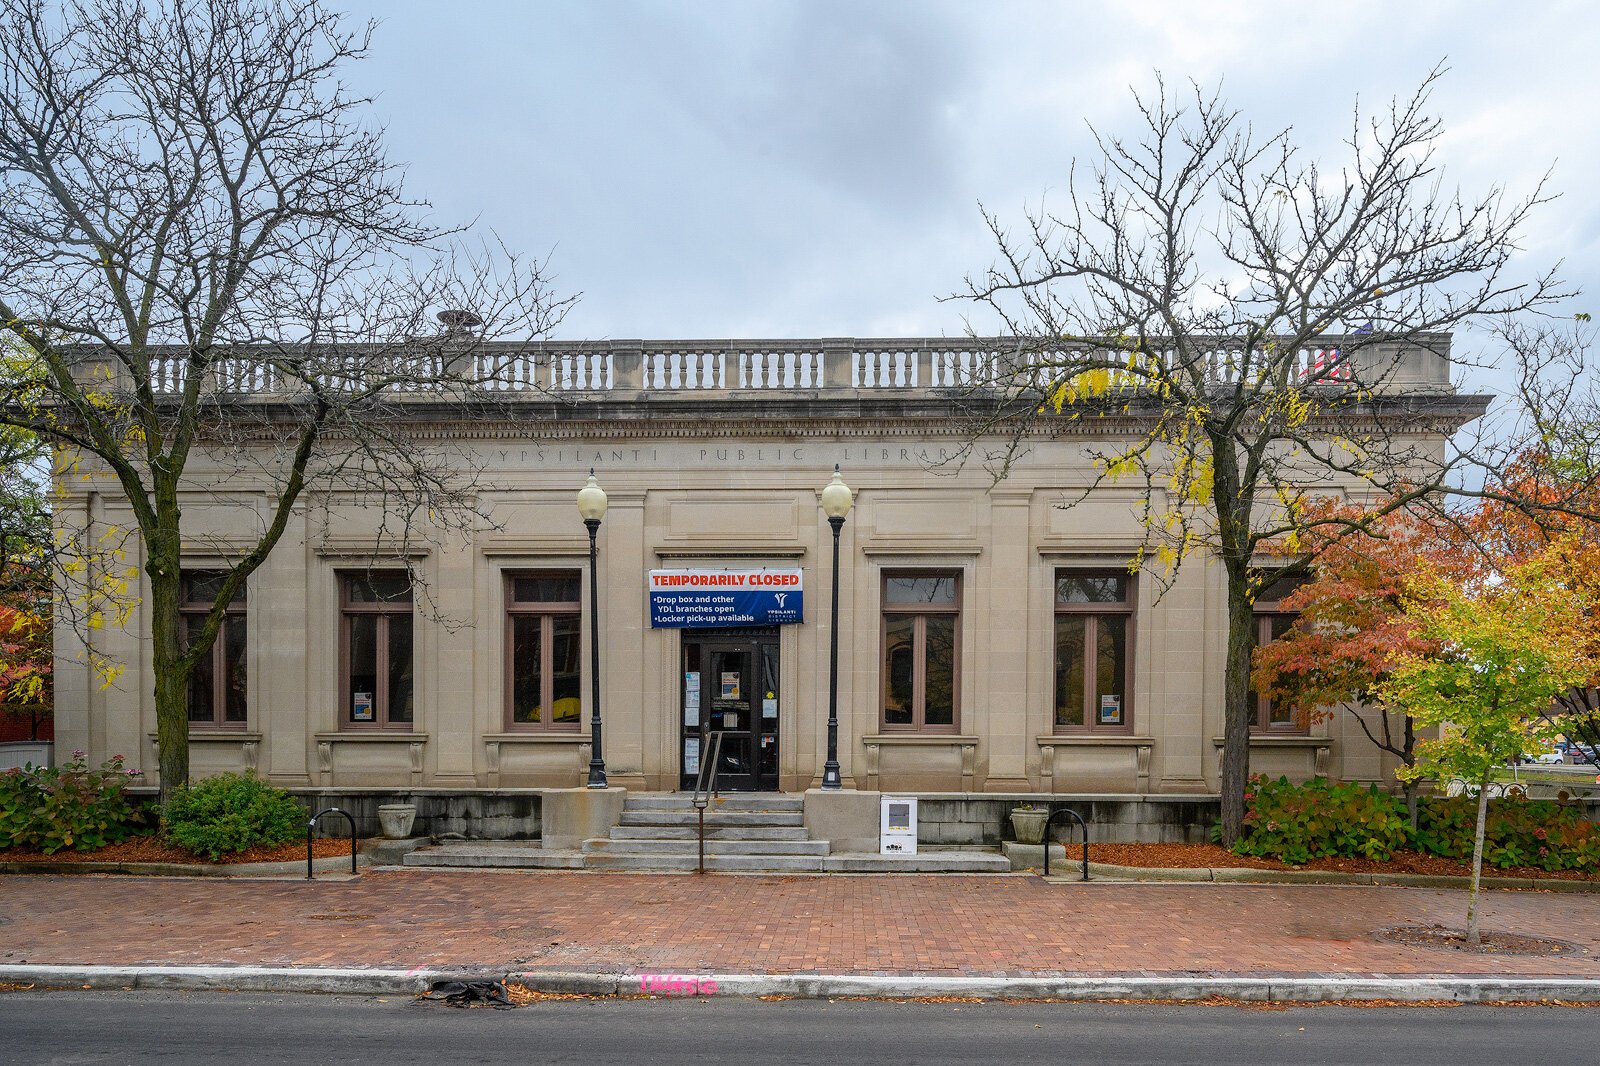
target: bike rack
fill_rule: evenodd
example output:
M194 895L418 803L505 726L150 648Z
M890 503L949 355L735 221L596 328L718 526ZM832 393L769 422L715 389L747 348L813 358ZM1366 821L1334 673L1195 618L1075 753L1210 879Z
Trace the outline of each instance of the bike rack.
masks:
M313 834L319 819L328 814L339 814L347 820L350 832L351 850L351 874L357 873L357 842L355 821L350 814L337 807L331 807L322 810L313 815L307 824L307 879L314 879L313 854Z
M1069 808L1062 808L1051 813L1045 823L1043 840L1044 850L1043 877L1049 877L1050 845L1050 827L1060 815L1068 815L1078 823L1082 836L1082 881L1090 880L1088 865L1088 833L1086 821L1074 810Z

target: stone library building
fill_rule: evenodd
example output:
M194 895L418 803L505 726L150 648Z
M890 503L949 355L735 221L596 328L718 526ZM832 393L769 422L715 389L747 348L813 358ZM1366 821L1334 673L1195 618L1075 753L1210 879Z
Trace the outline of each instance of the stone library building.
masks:
M1096 482L1096 444L1141 432L1138 411L1028 428L999 480L982 460L1012 444L1003 431L973 440L971 396L995 356L980 342L962 339L548 342L499 357L490 344L469 358L497 365L481 405L430 403L425 389L397 397L388 416L401 432L459 458L483 521L448 531L394 510L358 484L322 486L296 506L288 530L233 603L220 637L189 687L191 772L250 771L323 804L416 803L422 832L535 838L578 855L580 842L629 820L622 797L654 796L666 811L715 769L719 794L759 793L809 833L875 850L880 796L918 797L924 847L995 846L1016 803L1072 800L1096 810L1099 839L1192 839L1215 814L1222 732L1225 592L1221 568L1197 556L1162 580L1132 567L1146 538L1144 480ZM154 777L157 764L148 624L136 606L124 625L91 631L94 653L119 667L109 684L88 667L81 631L57 631L56 744L99 760L119 752ZM222 568L257 543L274 486L248 472L271 467L269 431L195 454L184 492L184 608L196 617L208 608ZM1257 699L1250 766L1274 775L1384 781L1392 769L1346 714L1318 722ZM1384 362L1383 385L1436 406L1435 442L1483 408L1451 388L1448 336L1421 346L1370 344L1356 355ZM114 478L61 477L58 520L86 537L135 525ZM279 385L263 373L216 385L265 427ZM1270 582L1256 608L1263 637L1286 623ZM262 448L254 468L228 453ZM1323 481L1319 493L1359 492ZM1308 368L1331 355L1302 352Z

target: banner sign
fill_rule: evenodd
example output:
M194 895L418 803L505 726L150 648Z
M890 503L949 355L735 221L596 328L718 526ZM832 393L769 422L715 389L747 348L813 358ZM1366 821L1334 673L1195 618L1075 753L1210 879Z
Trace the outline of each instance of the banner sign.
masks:
M803 570L796 569L712 570L650 570L648 594L651 628L673 628L793 624L803 622Z

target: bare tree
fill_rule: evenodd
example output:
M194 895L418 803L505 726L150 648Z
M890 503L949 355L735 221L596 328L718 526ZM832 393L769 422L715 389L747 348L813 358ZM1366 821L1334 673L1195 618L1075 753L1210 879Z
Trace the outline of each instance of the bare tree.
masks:
M468 401L487 338L537 338L559 321L569 302L552 297L543 266L490 247L475 255L453 250L452 236L422 219L426 204L408 199L376 131L362 121L365 104L338 81L340 68L366 54L372 26L353 29L315 0L0 0L0 319L21 353L0 397L0 421L38 432L61 448L66 476L82 462L108 472L131 507L148 596L163 795L188 780L187 682L215 639L227 605L284 534L294 508L321 483L375 495L388 514L429 513L435 526L471 506L458 457L417 441L410 415ZM248 473L265 498L249 546L225 548L230 562L211 611L197 632L182 633L178 608L185 494L205 490L185 473L195 461ZM442 335L427 314L439 308L466 308Z
M1454 395L1446 379L1451 331L1475 320L1536 311L1563 295L1552 273L1513 281L1517 235L1544 192L1515 201L1496 188L1474 198L1446 189L1434 157L1442 123L1427 111L1437 69L1413 95L1370 117L1356 109L1343 165L1330 169L1303 158L1287 131L1260 137L1215 93L1195 87L1175 98L1163 83L1153 101L1135 96L1141 122L1133 138L1095 134L1099 157L1083 172L1074 170L1063 211L1030 211L1019 233L984 212L1000 252L993 267L968 279L961 297L981 303L1017 341L979 378L992 399L983 404L971 445L998 432L1007 443L981 455L999 477L1030 438L1096 419L1093 490L1112 481L1136 481L1144 491L1142 567L1159 557L1171 571L1196 552L1218 560L1226 575L1228 625L1222 789L1222 838L1231 845L1242 828L1252 714L1249 686L1254 603L1263 581L1305 573L1302 540L1310 530L1351 524L1348 512L1311 507L1319 495L1378 502L1363 523L1430 497L1460 464L1443 439L1484 410L1486 398Z

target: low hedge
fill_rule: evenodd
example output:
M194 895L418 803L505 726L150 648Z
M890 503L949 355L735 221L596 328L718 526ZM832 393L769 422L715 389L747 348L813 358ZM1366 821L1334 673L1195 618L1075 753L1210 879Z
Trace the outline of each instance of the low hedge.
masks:
M1273 780L1260 775L1253 777L1245 793L1246 809L1244 832L1234 849L1238 854L1270 858L1297 865L1318 857L1358 857L1381 861L1391 859L1395 850L1408 845L1409 828L1405 802L1374 787L1332 783L1321 777L1302 785L1291 785L1285 777Z
M56 768L28 767L0 772L0 848L33 848L50 855L65 849L89 851L152 831L151 805L131 800L127 791L140 775L138 770L125 769L123 757L117 754L93 770L87 766L85 752L74 750L69 760Z
M164 819L164 833L169 842L215 861L226 854L243 852L253 847L276 847L295 841L305 833L306 812L290 794L246 774L227 773L201 781L174 793L167 804Z
M1458 861L1471 860L1476 817L1476 798L1431 796L1420 800L1417 830L1410 829L1404 801L1370 786L1331 783L1320 777L1301 785L1257 775L1247 787L1244 832L1233 849L1237 854L1276 859L1296 866L1320 857L1366 858L1385 862L1400 848ZM1490 800L1486 822L1484 864L1499 868L1526 866L1545 870L1600 869L1600 825L1584 819L1580 806L1512 796Z

